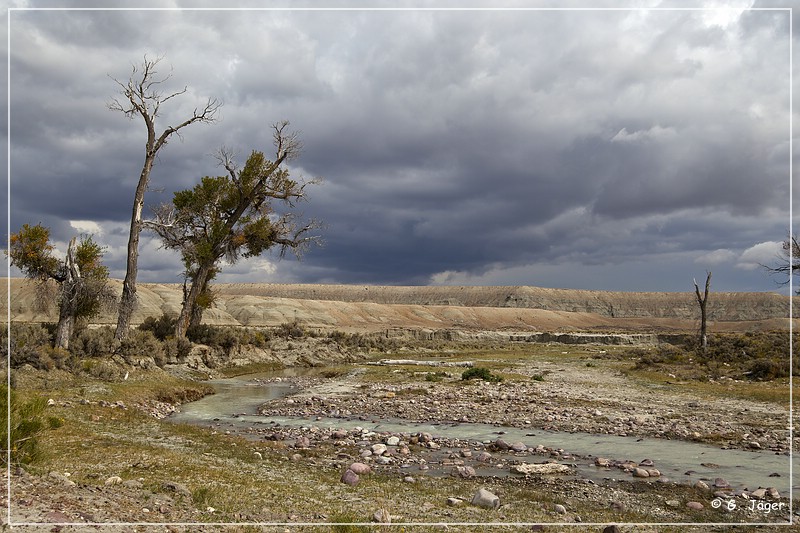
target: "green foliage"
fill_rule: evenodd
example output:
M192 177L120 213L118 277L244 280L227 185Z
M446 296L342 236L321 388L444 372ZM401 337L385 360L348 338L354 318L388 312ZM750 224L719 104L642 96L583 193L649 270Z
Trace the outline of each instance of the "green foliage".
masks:
M124 357L130 362L134 357L152 357L155 362L159 367L163 367L166 363L166 356L161 342L149 331L141 330L137 329L132 331L128 337L122 340L117 352Z
M484 367L474 367L467 370L462 373L462 380L480 379L489 382L499 383L499 382L503 381L503 377L494 374L488 369Z
M64 424L62 419L46 416L47 400L41 396L25 402L20 401L15 390L9 390L6 384L0 384L0 411L10 414L10 434L6 424L0 424L0 441L4 449L2 456L2 464L7 465L9 458L5 450L6 444L10 442L10 460L12 464L21 465L29 464L38 461L43 457L44 453L40 446L39 438L46 429L55 429Z
M87 358L108 356L114 352L115 345L114 338L114 330L108 326L103 326L99 328L83 328L76 330L70 342L70 352L75 356L79 358Z
M10 332L10 346L11 350L9 360L11 368L17 368L27 364L39 369L47 370L58 366L52 356L55 355L58 362L63 362L64 354L60 351L55 351L52 345L52 336L48 329L40 324L12 322ZM2 327L2 351L6 356L8 333L7 326Z
M11 234L10 238L8 254L11 260L11 264L21 270L27 278L43 280L55 278L58 274L62 262L53 255L55 248L49 241L50 230L40 224L33 226L24 224L17 234Z
M267 332L243 328L238 328L223 326L215 326L204 324L199 325L190 327L187 332L187 338L192 342L222 349L228 351L240 346L248 345L260 348L266 348L272 335Z
M629 357L635 360L634 370L656 370L677 375L683 379L694 379L705 380L711 378L729 377L734 379L769 380L788 377L790 369L789 362L789 337L787 332L750 332L743 334L716 334L709 336L707 349L704 353L695 341L682 346L662 344L650 349L636 348L623 352L623 357ZM792 375L800 375L800 362L795 358Z
M441 382L444 378L449 377L448 373L440 371L433 373L428 372L425 376L425 380L429 382ZM463 373L462 376L463 379Z
M145 318L145 319L138 327L139 330L145 331L149 331L158 339L163 341L174 335L177 318L175 315L164 313L158 318L150 316Z
M204 309L210 308L214 301L214 294L208 286L219 271L219 263L223 258L232 265L241 257L255 257L275 246L280 246L282 254L288 247L295 250L305 242L300 236L313 226L297 228L293 209L295 202L304 199L304 185L290 179L288 171L279 167L286 157L279 155L276 161L269 161L262 152L254 151L240 171L222 155L228 175L213 177L207 176L191 189L175 192L171 206L162 206L157 214L158 220L149 224L162 240L165 247L179 251L183 261L185 278L191 285L184 307L183 317L192 316L191 324L196 324ZM290 150L294 156L298 146L295 136L283 134L284 124L275 128L276 147ZM285 206L286 213L280 213L276 208L277 201Z
M280 324L275 331L275 336L283 338L302 338L307 336L307 333L304 327L300 324L298 320L293 320L295 321Z

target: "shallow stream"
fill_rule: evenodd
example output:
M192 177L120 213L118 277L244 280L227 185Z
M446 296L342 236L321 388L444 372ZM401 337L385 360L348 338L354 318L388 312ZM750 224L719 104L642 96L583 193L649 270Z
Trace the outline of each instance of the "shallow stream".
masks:
M296 389L288 382L263 383L263 379L297 375L302 372L289 370L278 373L248 375L209 382L218 393L184 405L168 419L175 422L217 426L235 433L257 425L267 425L351 429L358 427L373 431L411 434L425 431L436 437L465 440L474 443L486 443L501 437L508 442L521 441L531 448L541 445L553 449L563 449L576 458L565 463L577 466L579 476L599 482L609 479L634 479L621 470L594 467L593 459L598 456L616 460L629 460L638 463L644 459L651 459L659 471L673 482L692 483L701 479L712 485L716 478L725 478L734 489L766 487L776 487L782 496L788 496L790 480L790 458L786 455L763 451L725 450L707 445L684 441L537 430L532 428L521 429L476 423L414 423L401 420L377 420L354 417L343 418L311 417L270 417L257 414L257 408L268 401L292 394ZM481 468L478 475L507 475L500 472ZM542 462L543 458L538 456L527 461ZM795 482L794 491L800 488ZM796 459L795 468L800 464Z

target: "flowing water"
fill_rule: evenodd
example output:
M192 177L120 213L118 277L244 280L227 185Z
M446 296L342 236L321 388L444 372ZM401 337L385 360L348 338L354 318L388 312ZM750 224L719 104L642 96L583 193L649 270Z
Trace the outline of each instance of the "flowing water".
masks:
M764 451L725 450L706 445L684 441L537 430L531 428L521 429L476 423L416 423L400 420L366 420L355 417L345 418L309 417L270 417L257 414L257 408L265 402L292 394L296 389L287 382L262 383L259 379L280 376L298 375L298 371L284 371L280 373L252 375L209 382L218 393L181 406L181 410L170 417L171 421L204 425L215 425L233 432L257 425L281 425L286 426L352 429L358 427L377 432L413 433L427 432L436 437L485 443L501 437L508 442L520 441L531 447L542 445L548 448L562 449L577 457L569 463L576 465L580 476L597 481L608 479L631 479L629 474L617 469L605 469L594 467L592 458L600 456L616 460L630 460L637 463L645 458L651 459L662 474L675 482L693 482L699 479L711 480L722 477L735 489L766 487L776 487L782 495L789 495L790 473L790 456ZM502 475L496 471L489 475ZM796 483L793 490L800 488Z

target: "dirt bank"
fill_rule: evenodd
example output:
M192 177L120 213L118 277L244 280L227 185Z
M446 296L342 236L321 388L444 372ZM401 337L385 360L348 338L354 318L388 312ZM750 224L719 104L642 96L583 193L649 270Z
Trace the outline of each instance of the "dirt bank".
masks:
M218 295L216 307L205 313L204 322L218 325L275 326L296 320L307 327L348 331L437 330L551 332L579 331L671 332L694 331L698 328L697 307L692 293L630 293L552 289L529 287L392 287L324 285L220 284L215 286ZM774 293L712 293L709 303L711 331L750 331L788 329L788 298ZM133 318L135 324L148 317L180 312L181 285L144 283L139 286L139 307ZM35 310L35 294L32 284L17 278L11 280L11 319L23 321L56 321L55 308L45 312ZM111 311L98 316L93 322L100 324L115 324L115 313ZM0 314L6 317L5 291L0 296ZM120 291L121 283L115 280L113 284Z

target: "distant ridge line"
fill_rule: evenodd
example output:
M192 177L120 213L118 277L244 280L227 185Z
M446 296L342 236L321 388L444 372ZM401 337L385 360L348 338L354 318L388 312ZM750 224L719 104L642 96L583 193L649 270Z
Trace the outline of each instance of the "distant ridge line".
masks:
M694 292L623 292L576 289L560 289L518 285L514 286L382 286L378 285L235 283L214 285L219 294L229 296L242 295L311 300L408 305L438 305L468 307L520 308L593 313L612 318L670 318L693 319L698 313ZM770 292L711 292L709 299L709 315L711 320L762 320L788 317L790 297Z

